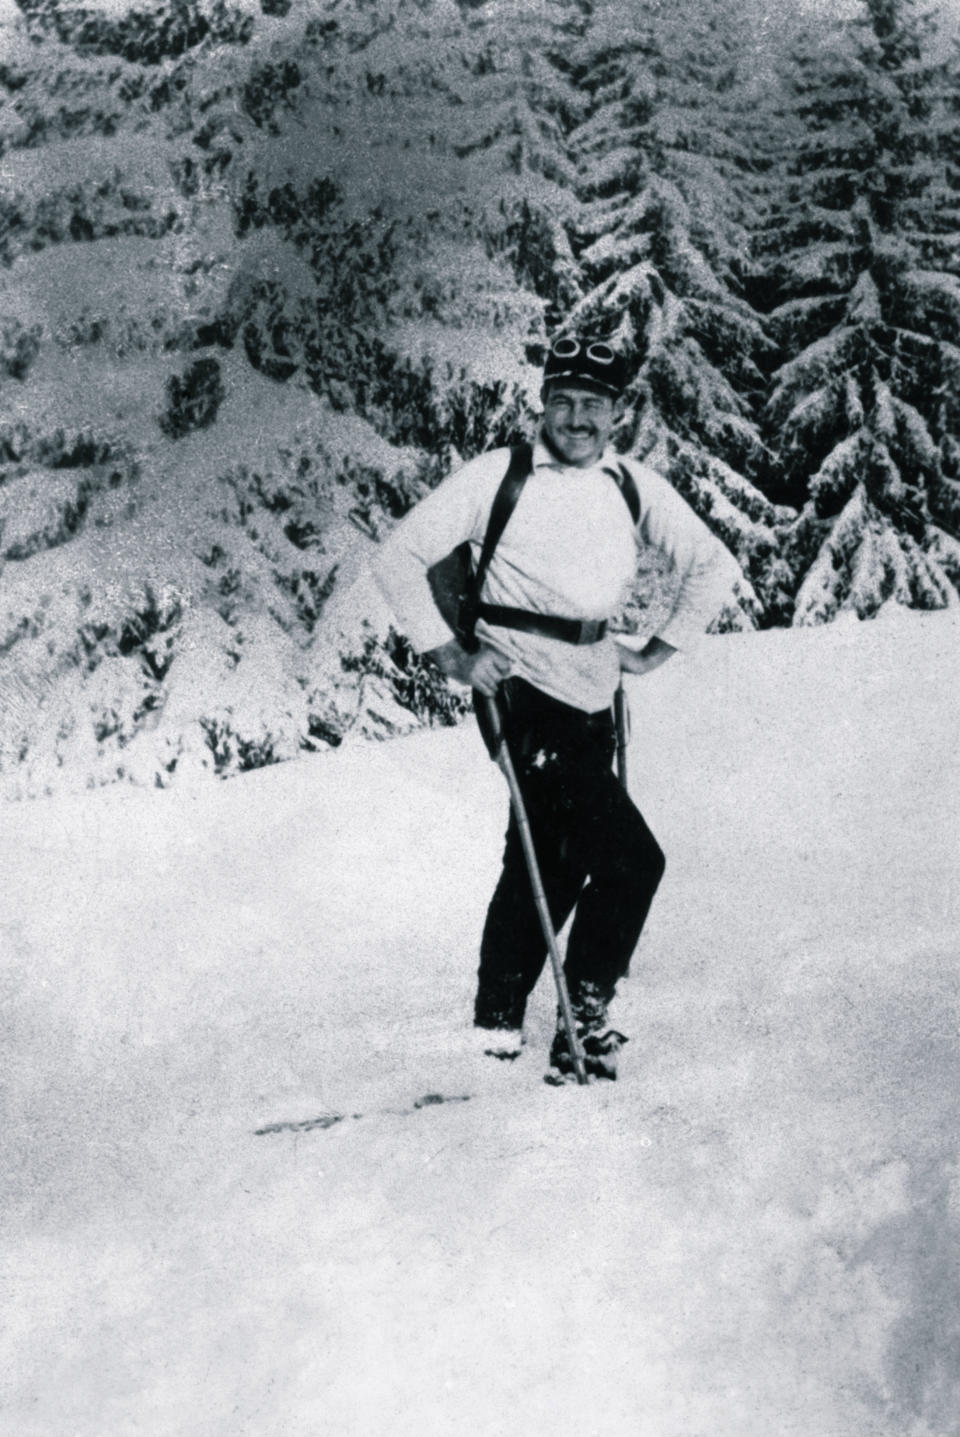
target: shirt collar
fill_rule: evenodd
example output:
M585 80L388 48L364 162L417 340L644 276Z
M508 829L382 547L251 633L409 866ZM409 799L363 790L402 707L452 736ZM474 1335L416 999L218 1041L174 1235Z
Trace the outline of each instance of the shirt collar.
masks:
M533 469L548 468L560 471L578 467L563 464L552 452L541 439L537 439L534 444L533 451ZM592 469L612 469L615 473L619 457L608 445L594 463L583 471L588 472Z

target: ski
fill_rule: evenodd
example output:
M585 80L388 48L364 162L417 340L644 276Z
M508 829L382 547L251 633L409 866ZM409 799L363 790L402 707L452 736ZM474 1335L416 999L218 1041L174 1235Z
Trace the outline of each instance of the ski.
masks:
M415 1100L409 1108L380 1108L366 1112L352 1113L328 1113L297 1120L283 1120L265 1125L253 1131L255 1136L269 1136L286 1132L299 1133L328 1130L346 1121L358 1121L368 1117L409 1116L426 1108L448 1103L464 1103L472 1100L472 1094L446 1094L430 1092Z

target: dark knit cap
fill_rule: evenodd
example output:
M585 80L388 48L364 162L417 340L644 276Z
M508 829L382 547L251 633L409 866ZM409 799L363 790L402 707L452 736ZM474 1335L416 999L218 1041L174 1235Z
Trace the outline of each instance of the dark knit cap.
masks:
M543 379L544 385L561 380L587 382L615 395L620 395L627 385L627 368L625 358L604 341L592 341L569 336L557 339L551 346L545 361Z

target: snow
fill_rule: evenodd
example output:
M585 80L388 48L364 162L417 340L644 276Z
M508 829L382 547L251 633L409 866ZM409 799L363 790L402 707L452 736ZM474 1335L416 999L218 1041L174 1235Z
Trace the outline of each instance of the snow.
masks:
M81 483L75 472L33 471L7 482L0 491L0 552L5 556L20 549L49 548L66 537L69 531L64 515L79 508Z
M4 184L14 192L32 196L47 195L62 187L77 186L79 179L92 190L94 183L127 175L136 175L139 192L159 196L173 194L165 162L153 136L126 131L121 135L109 136L99 135L75 137L40 147L15 148L4 154L3 173Z
M219 1437L393 1437L570 1430L584 1437L934 1437L958 1431L958 973L960 790L957 610L927 616L887 608L876 622L717 637L632 686L631 786L668 855L668 872L616 1016L630 1036L619 1084L551 1090L540 1082L553 1009L548 980L535 993L523 1057L502 1066L470 1055L466 1037L478 932L499 861L506 792L470 724L379 744L359 744L234 779L152 794L126 789L4 807L0 838L5 1069L2 1402L4 1432ZM342 1122L257 1135L257 1128L340 1115ZM412 1107L428 1093L469 1100Z

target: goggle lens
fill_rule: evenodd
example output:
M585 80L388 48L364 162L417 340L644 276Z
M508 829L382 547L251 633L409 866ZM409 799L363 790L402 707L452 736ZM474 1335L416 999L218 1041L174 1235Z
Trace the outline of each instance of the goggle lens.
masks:
M579 340L569 337L557 339L552 346L552 353L556 358L564 360L571 360L577 357L581 352L585 352L588 358L599 364L606 365L613 363L616 355L610 346L602 342L596 342L583 346Z

